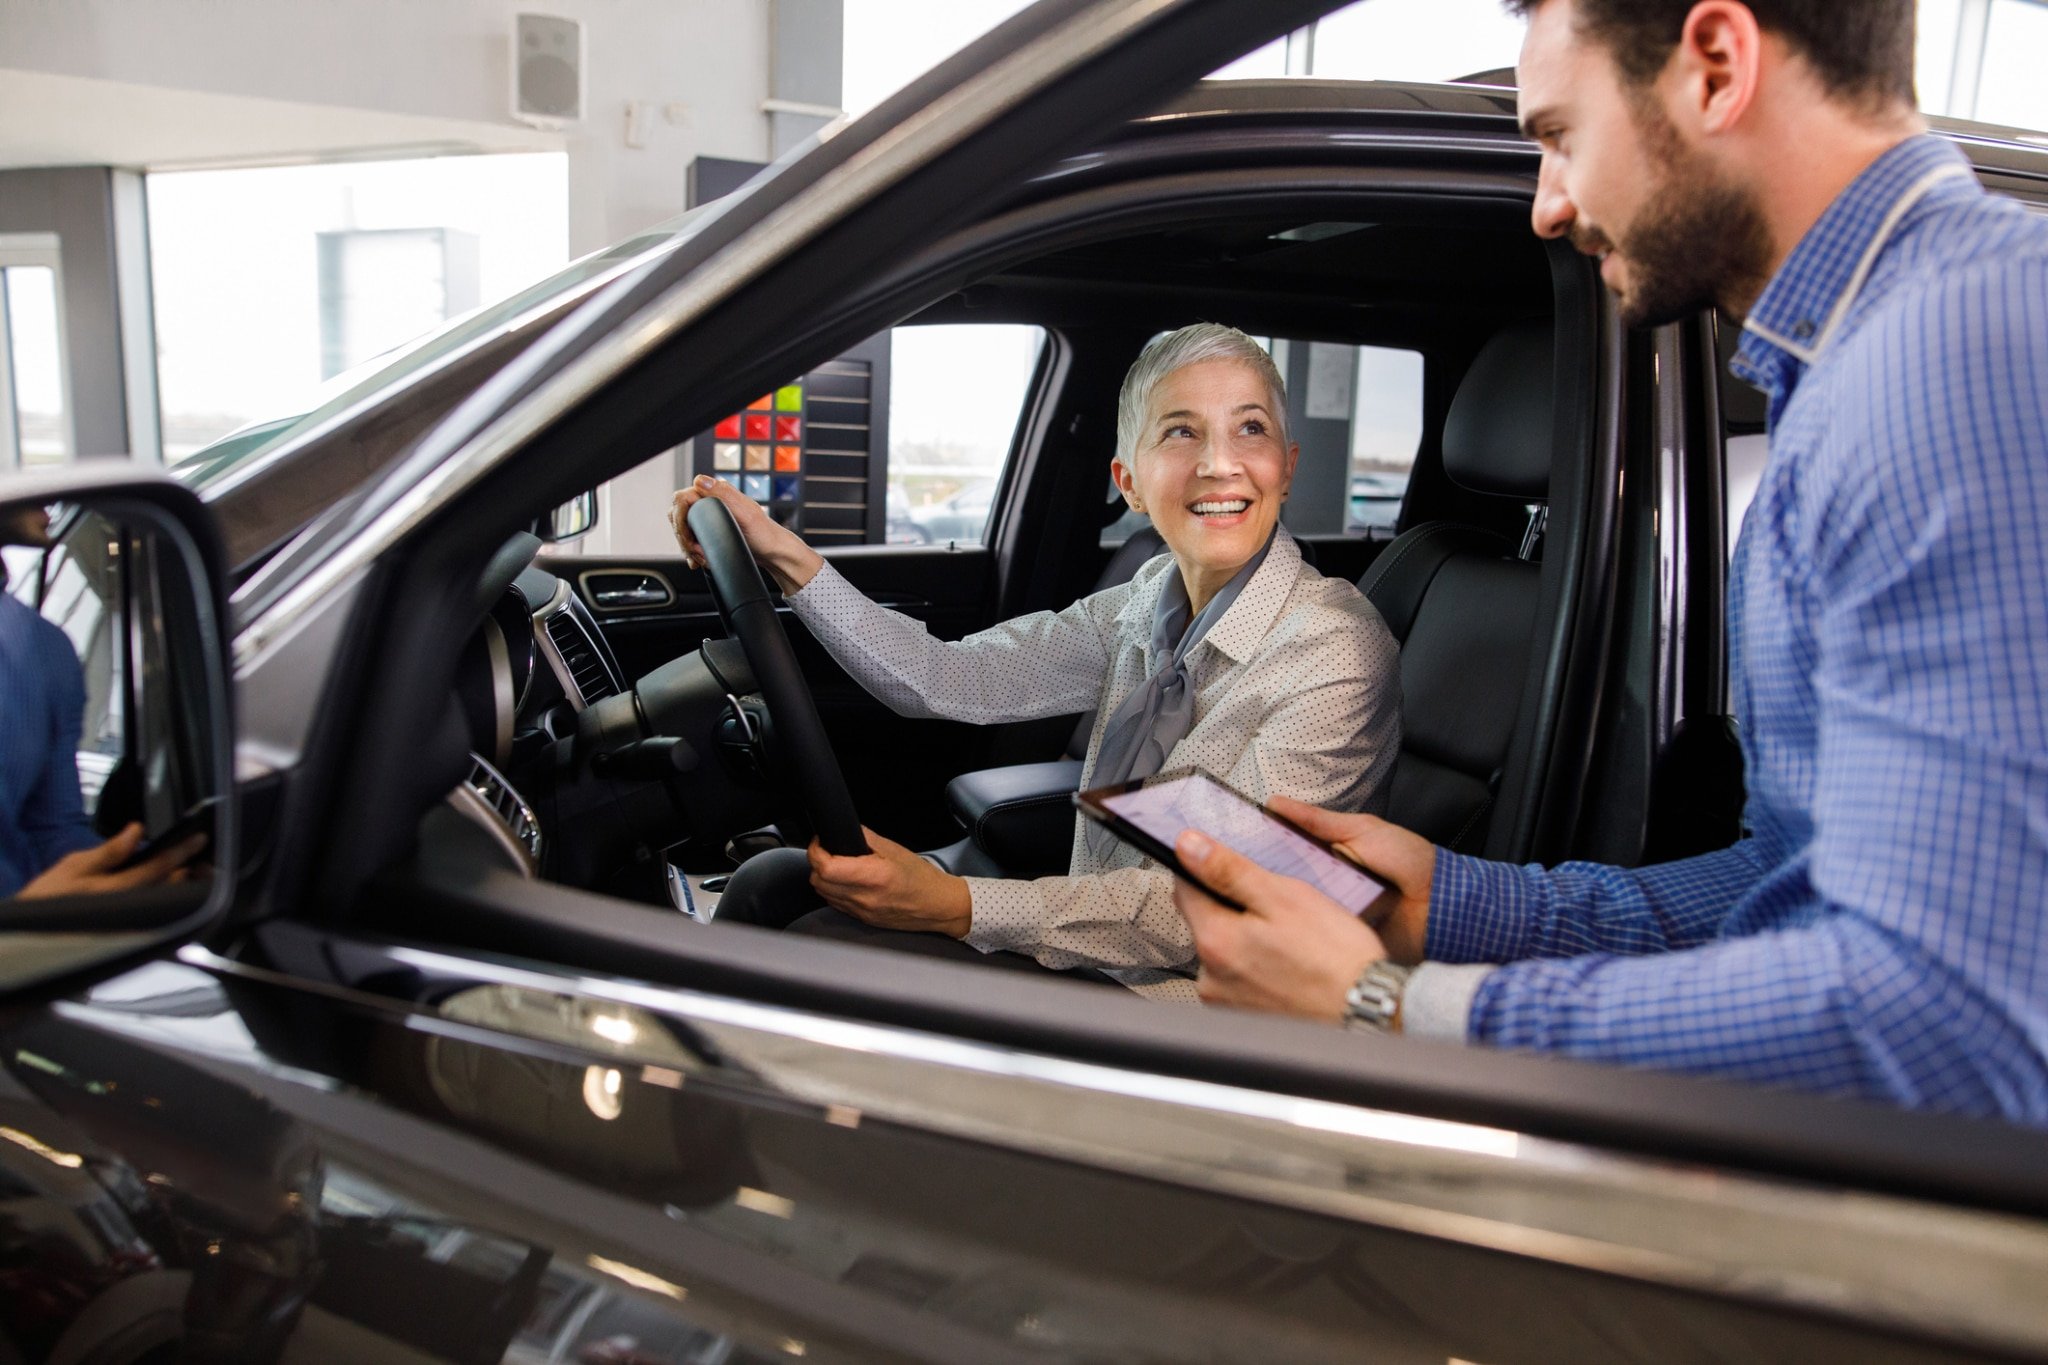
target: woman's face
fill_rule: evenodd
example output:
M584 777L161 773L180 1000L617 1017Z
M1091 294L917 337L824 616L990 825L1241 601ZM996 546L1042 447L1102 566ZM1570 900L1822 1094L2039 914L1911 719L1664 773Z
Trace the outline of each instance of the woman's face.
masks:
M1177 560L1197 610L1264 546L1280 515L1298 457L1298 447L1283 442L1279 417L1270 409L1273 399L1263 379L1249 366L1227 359L1190 364L1167 375L1152 391L1145 420L1129 458L1112 462L1116 484L1133 508L1147 513Z

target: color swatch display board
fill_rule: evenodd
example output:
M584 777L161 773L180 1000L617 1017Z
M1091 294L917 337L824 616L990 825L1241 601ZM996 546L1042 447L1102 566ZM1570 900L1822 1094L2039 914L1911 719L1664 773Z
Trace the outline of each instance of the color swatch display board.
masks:
M723 420L693 442L694 474L708 474L732 484L818 547L882 542L885 528L889 335L884 334L761 397Z

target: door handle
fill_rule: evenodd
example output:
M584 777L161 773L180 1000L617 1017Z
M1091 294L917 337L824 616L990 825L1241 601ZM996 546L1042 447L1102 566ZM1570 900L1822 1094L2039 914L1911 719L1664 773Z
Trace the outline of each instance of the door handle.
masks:
M658 589L650 587L627 588L595 590L594 597L597 605L605 607L621 607L665 604L669 596Z
M600 611L645 610L667 606L675 601L675 592L665 577L651 570L589 570L580 575L582 585L593 607Z

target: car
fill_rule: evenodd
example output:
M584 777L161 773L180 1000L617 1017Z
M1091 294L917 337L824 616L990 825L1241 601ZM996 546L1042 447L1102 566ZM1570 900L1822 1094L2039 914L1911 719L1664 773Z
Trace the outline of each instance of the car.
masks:
M948 636L1077 598L1126 560L1103 483L1122 371L1148 336L1196 316L1315 345L1406 347L1422 357L1424 432L1394 530L1466 547L1493 585L1442 675L1413 632L1441 628L1429 604L1399 613L1411 721L1396 781L1447 841L1515 860L1667 858L1734 837L1741 790L1725 714L1723 447L1756 428L1722 371L1728 336L1709 319L1629 335L1585 259L1527 233L1537 155L1515 128L1513 91L1487 86L1195 81L1328 4L1061 0L1036 6L742 191L414 348L320 407L162 476L113 462L5 476L0 502L76 509L15 590L38 605L75 556L125 690L99 815L159 827L214 796L212 877L70 907L1 909L0 1334L21 1359L1218 1361L2005 1360L2048 1356L2048 1173L2037 1132L1775 1090L1148 1004L1123 993L719 924L709 900L732 851L874 828L923 848L974 842L945 793L974 772L1056 757L1070 722L977 728L894 717L857 690L787 616L712 511L697 521L711 563L577 551L594 487L685 441L896 326L1034 323L1049 337L979 544L854 544L827 553L851 582ZM1352 530L1349 444L1305 438L1289 519L1324 573L1384 585L1404 541ZM1490 397L1539 467L1474 487L1445 472L1444 417L1461 387ZM1995 187L2048 204L2048 151L1989 128L1944 124Z
M985 529L997 487L996 479L977 479L968 483L950 496L932 504L911 508L910 519L923 531L927 543L944 541L979 542Z
M1350 483L1348 531L1364 531L1376 528L1392 529L1397 526L1407 485L1406 474L1370 473L1353 475Z

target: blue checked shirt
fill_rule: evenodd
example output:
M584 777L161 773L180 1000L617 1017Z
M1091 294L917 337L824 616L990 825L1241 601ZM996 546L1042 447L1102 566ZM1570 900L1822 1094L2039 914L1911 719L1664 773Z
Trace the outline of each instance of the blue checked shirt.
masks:
M1516 867L1439 853L1427 945L1433 962L1509 964L1480 979L1465 1019L1468 1038L1490 1043L2048 1124L2048 406L2048 222L1983 190L1956 149L1925 135L1886 152L1839 197L1795 249L1753 310L1735 365L1770 398L1770 457L1734 553L1729 588L1732 686L1747 768L1746 838L1725 851L1636 871L1589 864Z

